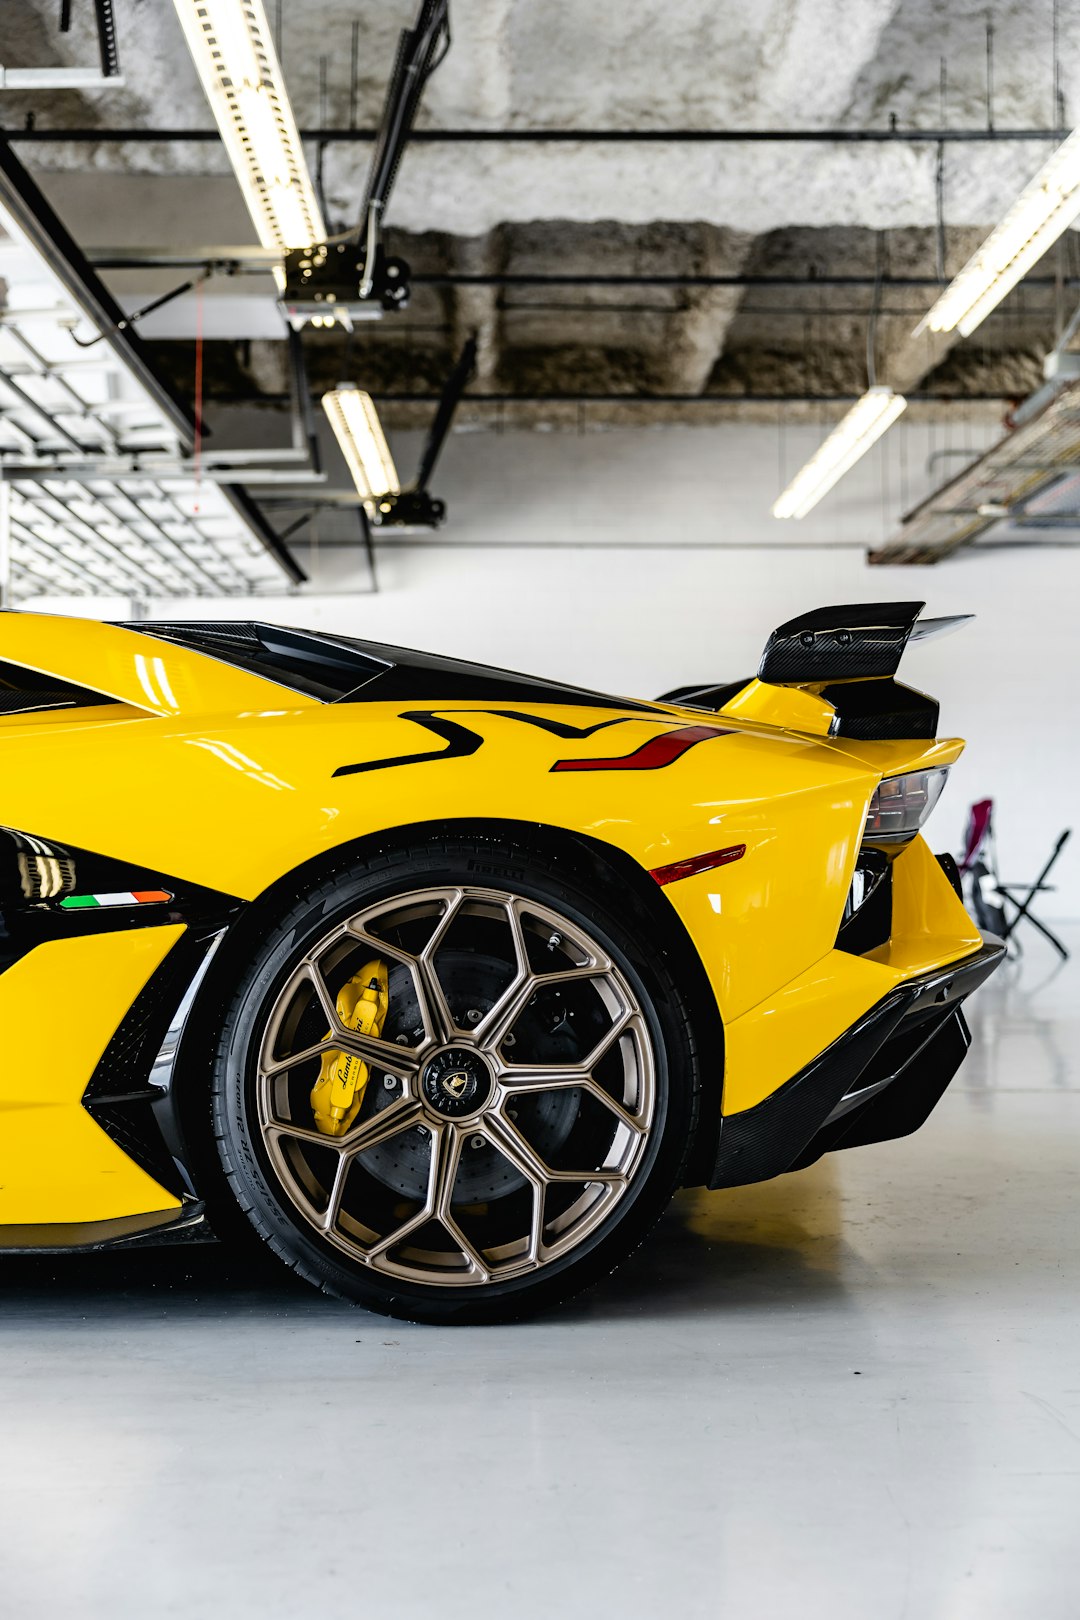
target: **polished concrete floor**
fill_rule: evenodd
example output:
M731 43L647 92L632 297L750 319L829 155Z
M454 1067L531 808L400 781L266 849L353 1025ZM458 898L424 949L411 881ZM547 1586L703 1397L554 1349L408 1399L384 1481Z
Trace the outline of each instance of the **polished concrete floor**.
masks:
M647 1250L589 1299L529 1327L439 1330L389 1323L279 1282L251 1282L215 1248L57 1261L0 1260L0 1613L12 1620L333 1617L729 1616L845 1620L1074 1620L1080 1613L1080 958L1059 972L1037 941L1019 968L1006 967L973 1010L975 1042L967 1067L919 1138L836 1156L801 1174L735 1194L681 1196Z

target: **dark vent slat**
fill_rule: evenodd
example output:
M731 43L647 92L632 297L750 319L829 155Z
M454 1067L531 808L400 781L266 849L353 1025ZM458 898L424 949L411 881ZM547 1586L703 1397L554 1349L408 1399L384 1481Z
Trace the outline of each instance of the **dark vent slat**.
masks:
M64 708L90 707L114 704L117 699L62 680L48 672L32 670L4 660L0 660L0 715L40 712Z
M64 693L51 690L26 690L20 691L0 689L0 714L13 714L76 707L75 700Z

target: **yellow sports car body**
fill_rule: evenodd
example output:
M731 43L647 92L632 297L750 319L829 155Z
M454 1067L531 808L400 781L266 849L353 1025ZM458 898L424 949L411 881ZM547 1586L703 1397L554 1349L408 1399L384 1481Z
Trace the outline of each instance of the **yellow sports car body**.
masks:
M251 1229L315 1284L385 1311L434 1320L516 1316L585 1286L639 1243L678 1185L736 1186L804 1166L826 1151L906 1134L924 1121L959 1065L969 1040L959 1004L1002 956L967 916L949 857L934 857L919 832L963 743L936 738L937 704L893 680L906 641L936 627L914 602L819 609L773 632L757 677L639 703L435 656L255 622L102 623L8 611L0 626L0 1249L84 1248Z

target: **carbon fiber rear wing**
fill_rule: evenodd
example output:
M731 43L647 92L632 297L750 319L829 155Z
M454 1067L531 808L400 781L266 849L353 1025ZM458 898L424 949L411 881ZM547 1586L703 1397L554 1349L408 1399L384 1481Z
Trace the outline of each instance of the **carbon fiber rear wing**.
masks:
M677 688L660 700L754 716L789 727L862 740L935 738L940 707L934 699L893 680L908 642L949 632L973 616L967 615L921 620L923 602L830 605L799 616L778 627L769 638L755 680ZM806 706L803 726L793 720L796 711L787 705L781 719L777 693L768 701L763 687L794 687L811 692L821 702L814 713ZM747 695L752 686L755 690L752 703Z
M896 673L907 642L946 632L973 616L967 615L921 620L924 601L840 605L820 608L799 616L778 627L769 638L758 671L758 678L773 685L892 677Z

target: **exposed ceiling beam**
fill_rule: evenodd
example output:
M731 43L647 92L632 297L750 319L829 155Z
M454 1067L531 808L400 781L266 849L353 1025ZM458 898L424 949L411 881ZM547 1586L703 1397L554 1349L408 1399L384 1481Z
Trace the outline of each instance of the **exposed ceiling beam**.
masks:
M729 393L645 392L519 392L466 393L462 403L468 407L514 403L615 404L637 406L678 404L718 406L767 403L851 404L859 397L856 393L754 392ZM999 392L944 393L908 393L908 402L938 405L954 403L1012 403L1016 396ZM415 392L387 393L373 388L370 396L381 404L438 404L441 394ZM263 403L286 403L288 395L263 396Z
M491 128L415 129L409 139L415 143L530 143L826 144L885 143L942 145L961 143L1044 142L1063 139L1070 131L1034 128L848 129L629 129L589 128L535 129ZM4 135L10 141L45 143L217 142L220 138L219 130L136 126L109 129L102 127L40 128L9 130ZM372 143L379 133L373 128L300 128L301 140L325 143Z
M410 279L413 286L573 286L771 287L842 287L939 289L943 284L940 277L929 275L834 274L726 272L615 272L587 271L559 272L482 270L411 271ZM224 273L266 274L279 257L270 250L242 244L197 246L187 249L164 246L101 246L88 250L87 259L99 270L114 271L149 268L218 269ZM1045 276L1027 276L1023 287L1051 289L1080 286L1080 276Z

